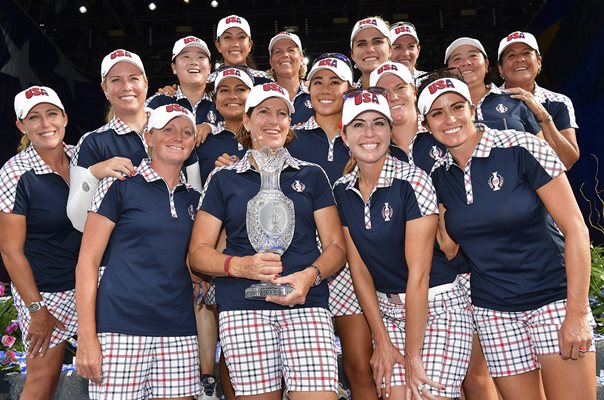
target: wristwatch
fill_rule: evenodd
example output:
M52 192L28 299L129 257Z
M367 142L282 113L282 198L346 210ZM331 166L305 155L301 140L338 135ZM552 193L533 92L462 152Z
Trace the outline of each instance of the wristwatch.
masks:
M43 300L41 301L35 301L30 304L27 308L31 314L32 313L39 311L42 307L46 307L46 305L44 301Z
M320 269L315 265L313 264L308 268L312 268L316 271L317 275L317 276L312 286L313 287L319 286L322 281L322 277Z

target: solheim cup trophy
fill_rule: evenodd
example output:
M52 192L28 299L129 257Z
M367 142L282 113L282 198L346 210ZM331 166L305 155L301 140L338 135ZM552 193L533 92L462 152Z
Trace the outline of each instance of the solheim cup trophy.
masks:
M251 244L258 253L268 252L277 254L281 256L288 248L293 238L295 222L294 206L292 201L284 195L280 188L279 179L286 156L286 150L282 148L275 150L265 148L261 150L250 150L261 175L261 184L259 192L247 203L246 221L248 237ZM252 300L264 300L268 295L287 296L293 289L289 284L277 284L270 282L261 282L250 286L245 291L245 298Z

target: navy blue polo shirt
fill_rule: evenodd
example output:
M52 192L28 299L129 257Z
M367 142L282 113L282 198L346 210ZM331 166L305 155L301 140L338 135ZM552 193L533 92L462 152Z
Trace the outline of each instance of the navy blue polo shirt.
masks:
M102 263L106 267L98 288L96 306L97 332L109 332L143 336L187 336L196 334L192 285L186 262L188 247L195 216L200 202L200 194L185 183L183 174L180 182L171 192L163 179L151 167L147 158L138 168L135 175L122 181L111 178L102 179L89 210L104 216L115 223Z
M218 122L218 132L214 134L209 134L204 143L195 148L201 173L201 179L202 185L205 183L210 173L215 167L215 162L218 157L225 153L231 155L235 155L239 158L242 158L246 151L242 145L237 141L234 133L224 128L224 122Z
M492 83L489 87L489 91L476 107L476 121L483 123L492 129L503 130L513 130L535 134L539 133L542 129L532 111L526 105L523 101L512 98L510 95L503 92Z
M318 166L288 156L286 163L280 177L280 186L284 194L293 201L295 212L295 229L292 242L282 257L283 268L283 276L303 270L316 261L320 254L316 241L316 226L314 216L315 211L335 204L329 181L324 171ZM201 209L222 221L227 236L225 254L236 256L248 256L256 253L249 241L245 225L247 204L258 192L260 187L260 174L250 167L249 152L234 165L214 170L206 182ZM257 282L253 280L219 277L214 279L216 284L216 298L220 311L239 310L276 310L289 308L277 304L263 301L246 300L244 294L246 288ZM295 307L317 307L328 308L328 291L327 282L323 281L319 286L310 288L304 305Z
M75 273L82 233L74 229L66 213L66 206L70 187L61 176L53 171L41 158L34 147L30 146L12 157L0 170L0 211L4 213L12 213L26 216L26 235L23 251L31 267L37 287L41 292L60 292L75 289ZM64 145L65 152L70 159L73 154L73 147Z
M542 88L536 82L533 94L535 97L544 107L552 117L554 123L558 130L561 130L570 128L579 129L575 119L575 111L571 100L565 95Z
M299 128L294 130L294 139L286 146L291 155L299 159L320 165L326 172L332 185L343 175L344 169L350 158L350 152L340 135L336 136L333 140L330 140L324 130L319 126L314 117L311 117L304 125Z
M315 115L315 111L312 104L308 90L304 82L301 82L300 86L296 94L293 102L295 111L291 116L291 125L294 127L298 127L304 125L309 119Z
M434 169L432 176L439 199L446 209L445 218L447 229L451 236L461 247L468 260L471 270L472 302L479 307L504 311L523 311L535 309L551 302L566 298L566 279L564 253L561 237L553 238L556 233L548 227L544 206L535 191L564 171L564 166L546 142L529 134L512 131L498 131L482 126L483 131L482 138L464 170L456 165L449 153Z
M352 239L362 259L372 276L377 291L385 293L402 293L406 291L408 272L408 267L405 257L406 222L428 215L438 213L437 201L432 184L427 174L419 168L388 155L379 177L377 186L371 194L366 204L363 199L358 186L360 172L358 166L350 173L336 181L334 192L343 226L348 227ZM457 272L452 269L449 278L436 284L452 282L455 278Z
M192 112L195 117L196 124L209 123L214 124L217 120L217 116L211 95L206 92L200 101L193 105L189 99L183 93L180 86L178 86L174 96L170 96L162 94L156 94L145 101L145 107L148 109L155 109L161 106L177 103Z
M432 134L425 132L417 132L410 146L410 155L393 143L390 146L390 154L403 161L417 166L429 174L437 161L444 157L446 150L445 146L436 140ZM430 287L452 282L451 269L457 274L469 272L469 267L460 251L452 260L448 260L444 253L440 250L439 243L435 241L431 272L430 273Z

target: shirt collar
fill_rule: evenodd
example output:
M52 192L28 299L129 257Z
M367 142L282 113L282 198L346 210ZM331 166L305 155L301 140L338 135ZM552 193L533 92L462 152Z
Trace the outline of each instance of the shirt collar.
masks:
M49 174L54 172L42 159L31 143L26 149L24 153L25 158L28 160L28 164L31 165L33 170L36 175ZM63 150L70 161L74 154L74 148L64 143L63 144Z
M218 121L216 124L216 129L213 129L212 132L213 135L217 135L221 133L226 130L226 122L224 121Z
M535 88L533 94L537 101L542 104L547 102L547 96L546 91L542 88L535 82Z
M116 116L114 116L112 120L109 122L108 126L109 128L114 130L118 135L124 135L129 133L132 132L138 133L129 127L126 123L122 121ZM149 117L150 113L151 112L147 111L146 112L147 120Z
M178 100L179 100L186 97L183 92L180 85L178 85L173 97L174 97ZM200 100L195 106L204 100L212 101L212 97L208 91L206 90Z
M245 154L235 165L235 169L237 173L243 173L253 168L250 161L251 154L249 149ZM300 165L297 159L291 156L287 149L284 149L286 153L285 163L282 170L289 166L295 169L300 169Z
M471 157L472 158L487 158L490 154L491 149L493 148L496 142L497 134L494 130L481 123L476 124L478 130L483 131L482 136L478 144ZM447 170L454 164L454 160L448 149L446 154L443 158L443 163Z
M387 153L386 159L383 166L379 176L376 188L390 187L392 184L397 170L400 166L398 160L394 157ZM360 174L360 170L357 164L350 174L348 185L346 187L347 190L354 188L359 178Z
M136 173L142 176L148 182L153 182L159 180L164 180L151 166L151 159L146 158L141 161L141 163L136 169ZM179 178L179 183L175 186L177 187L181 185L185 185L188 191L191 187L186 181L184 173L181 170Z

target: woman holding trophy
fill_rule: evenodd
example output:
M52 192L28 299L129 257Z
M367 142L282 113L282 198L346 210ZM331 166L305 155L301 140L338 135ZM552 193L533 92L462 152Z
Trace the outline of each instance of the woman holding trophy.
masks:
M222 347L237 398L281 399L281 382L283 377L287 391L296 393L298 399L336 399L337 379L337 359L331 316L328 307L328 288L324 279L336 272L345 264L345 249L342 230L328 178L320 167L292 157L284 147L292 138L290 115L294 110L286 90L273 82L253 87L246 101L243 127L238 133L238 140L249 149L242 159L233 165L214 170L205 185L202 204L197 216L189 249L190 266L194 270L216 277L216 299L219 309L219 329ZM221 253L214 249L223 225L227 235L226 249ZM319 252L314 238L318 230L323 252Z

